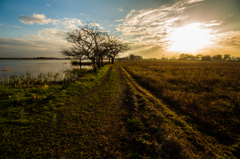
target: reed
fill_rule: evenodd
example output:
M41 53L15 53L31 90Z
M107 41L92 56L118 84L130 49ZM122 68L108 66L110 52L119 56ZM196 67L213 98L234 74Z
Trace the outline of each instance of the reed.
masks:
M75 69L64 71L66 72L58 72L54 74L50 72L49 72L45 74L41 73L34 77L34 76L27 71L27 72L24 76L23 74L19 76L14 75L7 77L8 76L0 77L0 82L1 86L20 86L24 85L31 86L42 84L40 85L48 84L52 84L60 82L63 83L67 83L67 82L81 77L88 73L93 72L90 70L81 69L77 69L73 68Z

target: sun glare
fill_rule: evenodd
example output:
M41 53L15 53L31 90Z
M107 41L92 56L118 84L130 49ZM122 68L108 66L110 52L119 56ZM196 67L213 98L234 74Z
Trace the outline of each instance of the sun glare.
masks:
M210 34L208 34L212 31L209 29L204 29L200 28L200 24L198 23L193 23L180 28L176 29L170 37L170 39L172 42L172 44L168 50L170 51L189 52L194 52L199 49L201 49L208 45L212 44L212 42L210 40Z

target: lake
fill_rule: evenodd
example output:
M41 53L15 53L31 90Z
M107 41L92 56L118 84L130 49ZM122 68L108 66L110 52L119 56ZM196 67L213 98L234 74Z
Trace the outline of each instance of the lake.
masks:
M41 73L44 74L48 74L46 73L50 72L53 74L58 73L62 73L67 70L69 69L76 68L81 68L78 66L71 66L71 61L69 60L1 60L0 63L0 77L9 77L13 75L15 75L19 76L23 74L24 75L26 75L27 72L31 74L31 75L35 77ZM91 69L91 66L82 66L82 68Z

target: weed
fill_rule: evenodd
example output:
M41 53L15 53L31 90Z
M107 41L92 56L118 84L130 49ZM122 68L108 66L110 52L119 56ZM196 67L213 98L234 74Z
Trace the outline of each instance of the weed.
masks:
M140 127L142 124L139 118L137 117L131 119L129 118L127 119L128 127L130 131L135 131L140 129Z

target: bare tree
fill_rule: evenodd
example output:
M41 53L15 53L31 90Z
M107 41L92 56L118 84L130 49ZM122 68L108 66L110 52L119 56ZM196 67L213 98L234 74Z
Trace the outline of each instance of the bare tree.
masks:
M70 45L71 45L69 49L64 48L59 52L62 54L66 56L77 56L81 57L85 56L92 61L93 66L95 73L98 66L99 69L103 64L103 56L106 56L111 58L112 59L112 63L114 63L114 59L118 53L125 51L130 49L129 45L126 43L121 42L119 39L112 35L110 35L106 32L96 25L96 23L89 23L84 25L78 29L76 29L70 32L68 32L66 40L68 41Z
M62 49L60 53L67 56L71 55L72 56L77 56L81 54L81 55L85 56L92 61L93 66L95 73L96 71L96 63L99 62L99 49L100 43L104 40L103 36L107 33L105 33L100 29L96 23L87 23L89 24L84 24L83 27L81 27L72 31L67 33L67 37L66 39L69 43L72 46L68 49Z
M80 67L82 62L82 61L84 57L85 56L81 50L76 50L72 48L68 49L64 48L62 48L60 52L62 55L66 56L70 56L75 57L79 60L80 64Z
M110 59L111 57L112 63L113 64L114 64L114 60L116 56L120 53L124 52L131 49L131 46L130 48L129 43L124 43L117 39L115 40L113 40L110 46L110 49L107 55Z

